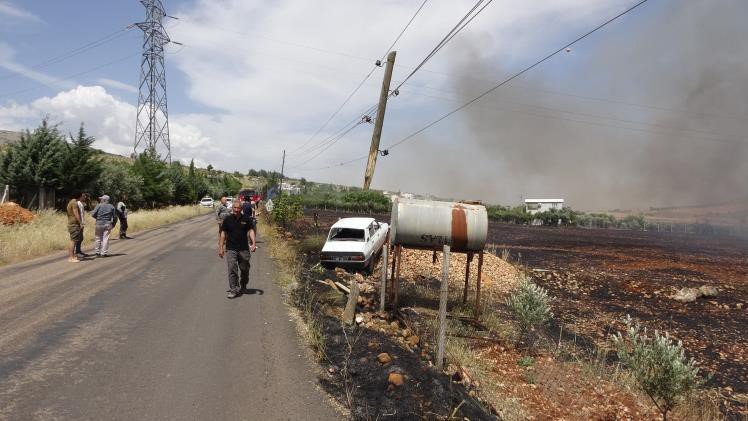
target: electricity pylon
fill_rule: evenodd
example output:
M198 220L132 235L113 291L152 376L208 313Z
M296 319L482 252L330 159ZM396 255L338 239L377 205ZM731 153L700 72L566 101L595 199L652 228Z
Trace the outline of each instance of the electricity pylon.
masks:
M142 144L146 150L156 155L158 146L162 143L166 150L165 159L171 163L165 69L164 62L164 46L171 42L162 22L164 17L171 17L166 14L162 0L140 0L146 9L146 21L134 24L143 31L144 35L140 77L134 149L134 153L138 154L138 147Z

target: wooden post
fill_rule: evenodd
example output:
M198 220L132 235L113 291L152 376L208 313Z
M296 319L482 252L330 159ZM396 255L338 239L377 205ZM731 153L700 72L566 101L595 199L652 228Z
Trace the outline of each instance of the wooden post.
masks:
M443 370L444 360L444 354L446 331L446 320L448 293L449 271L450 245L443 245L442 277L440 291L439 314L439 326L437 346L436 366L439 370Z
M388 55L380 95L379 104L372 137L364 181L363 190L369 190L373 177L379 151L379 147L388 96L390 95L389 90L396 54L396 51L391 51Z
M437 258L437 254L436 250L434 250L432 256L432 264L436 264L438 260Z
M381 271L380 294L380 302L379 311L384 313L385 307L386 283L387 282L388 256L388 243L383 248Z
M483 256L484 252L482 250L479 254L478 266L477 279L477 285L475 307L475 317L476 321L480 318L480 304L481 282L482 276Z
M351 325L355 322L355 312L358 298L360 290L357 281L353 280L350 285L350 291L348 295L348 300L342 316L344 324Z
M470 265L472 261L473 257L473 253L467 253L466 264L465 281L463 294L463 298L462 302L463 304L467 303L468 293L469 281L470 269Z

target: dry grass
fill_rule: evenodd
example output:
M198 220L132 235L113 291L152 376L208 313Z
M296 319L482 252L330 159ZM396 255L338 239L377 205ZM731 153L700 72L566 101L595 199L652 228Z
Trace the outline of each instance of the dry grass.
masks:
M67 229L67 216L63 213L46 210L35 213L34 221L29 223L10 226L0 226L0 265L8 264L38 257L54 251L65 250L69 243L69 235ZM186 219L211 212L212 209L194 206L176 206L155 210L144 210L131 213L128 219L128 233L133 233ZM93 245L94 233L94 220L86 215L86 227L84 231L84 247Z

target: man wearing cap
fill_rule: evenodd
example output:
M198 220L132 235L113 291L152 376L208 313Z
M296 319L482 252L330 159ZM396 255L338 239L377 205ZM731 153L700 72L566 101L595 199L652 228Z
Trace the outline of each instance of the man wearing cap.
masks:
M231 299L239 296L245 291L249 281L250 253L256 251L255 233L252 221L248 218L243 217L241 204L237 201L232 204L232 213L223 220L220 227L220 237L218 247L219 258L226 256L228 271L229 288L227 297Z
M104 195L99 198L100 202L91 213L92 217L96 220L95 231L95 252L97 256L103 257L107 257L108 253L109 240L113 227L116 222L116 211L113 205L109 203L110 198L108 195Z

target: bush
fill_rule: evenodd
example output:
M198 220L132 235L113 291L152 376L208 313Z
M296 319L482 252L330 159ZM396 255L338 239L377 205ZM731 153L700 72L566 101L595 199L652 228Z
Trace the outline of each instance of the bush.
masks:
M621 361L630 368L636 381L642 390L649 396L663 416L663 420L667 420L667 413L702 383L702 379L698 376L698 370L693 360L687 360L680 340L676 343L670 339L666 332L664 336L655 330L653 338L648 337L646 329L642 332L638 323L634 323L629 315L624 321L627 327L626 337L619 333L613 337Z
M303 214L303 208L301 198L297 195L292 195L282 194L277 196L273 203L273 208L271 212L272 217L275 222L285 227L288 223L300 218Z
M531 333L554 316L550 310L548 294L543 288L536 285L530 281L527 277L523 277L520 282L518 287L506 301L507 307L519 325L521 336L528 338L528 346L532 349L533 342Z

